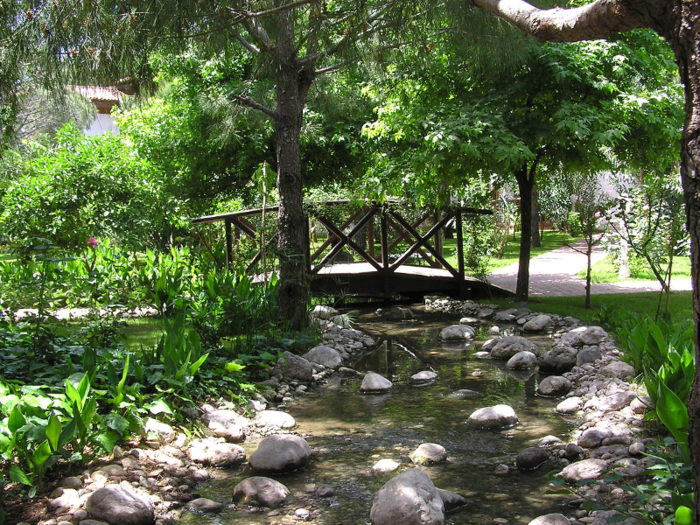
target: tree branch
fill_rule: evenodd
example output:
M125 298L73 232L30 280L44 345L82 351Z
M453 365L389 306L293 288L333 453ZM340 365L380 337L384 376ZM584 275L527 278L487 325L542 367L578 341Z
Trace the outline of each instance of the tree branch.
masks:
M637 10L632 8L641 3L633 0L599 0L585 6L567 9L557 8L547 10L539 9L522 0L466 0L468 3L487 10L525 32L542 40L557 42L568 42L601 39L613 33L628 31L632 29L652 26L641 4Z
M241 45L250 52L255 55L260 53L259 49L249 42L237 31L232 31L232 34Z
M280 114L265 106L257 102L251 98L247 96L232 93L228 95L241 104L253 109L260 111L274 119L280 118Z

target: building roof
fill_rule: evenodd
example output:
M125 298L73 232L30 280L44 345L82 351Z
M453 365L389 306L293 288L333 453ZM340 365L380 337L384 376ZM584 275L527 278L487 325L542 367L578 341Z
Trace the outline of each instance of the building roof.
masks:
M122 104L120 103L126 95L115 87L111 86L107 87L95 86L80 86L74 85L69 88L74 91L88 98L94 103L97 108L99 113L104 113L109 114L113 106Z

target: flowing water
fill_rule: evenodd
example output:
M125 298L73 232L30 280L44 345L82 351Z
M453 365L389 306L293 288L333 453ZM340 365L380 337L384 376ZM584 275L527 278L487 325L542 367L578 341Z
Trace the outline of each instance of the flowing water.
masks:
M458 321L458 317L425 312L419 307L413 309L419 319L411 322L385 322L368 310L351 312L360 328L379 340L388 340L387 346L353 363L356 370L377 372L392 380L395 388L386 395L359 395L361 377L344 378L336 377L327 385L298 399L288 410L298 423L297 432L305 437L314 451L314 458L310 466L300 471L276 478L296 494L300 508L315 499L312 523L328 525L368 523L373 494L395 474L373 475L370 468L382 458L392 459L411 469L409 454L423 442L440 443L448 452L448 462L423 468L437 487L459 493L468 499L468 507L448 517L447 524L527 523L535 517L561 508L562 496L546 494L550 487L540 473L520 473L512 467L514 455L546 435L566 436L570 426L552 411L556 401L535 397L536 377L515 379L503 369L503 363L480 360L472 357L485 338L480 336L474 345L441 343L437 336L441 329ZM480 408L503 403L512 406L521 421L514 429L498 432L472 430L465 424L470 414ZM225 525L291 523L285 511L271 515L239 508L214 516L184 515L182 521L188 523ZM215 478L196 488L199 495L220 501L229 501L235 484L254 474L246 467L233 471L218 471ZM422 370L434 370L439 378L435 384L421 387L408 386L408 377ZM310 494L314 487L326 483L336 489L333 499L319 499ZM472 398L458 398L451 394L460 389L474 390L479 395ZM511 467L510 473L498 475L493 471L503 462ZM246 444L247 454L253 453L257 444Z

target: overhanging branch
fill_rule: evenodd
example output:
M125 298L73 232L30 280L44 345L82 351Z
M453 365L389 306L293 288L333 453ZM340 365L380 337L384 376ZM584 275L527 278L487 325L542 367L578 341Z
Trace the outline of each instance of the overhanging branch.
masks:
M250 108L260 111L274 119L280 118L280 114L267 107L257 102L251 98L247 96L235 94L231 93L229 96L241 104Z
M539 9L522 0L466 0L471 4L489 11L527 33L540 39L555 42L569 42L600 39L617 32L623 32L638 28L651 26L642 9L631 9L629 5L638 2L619 0L599 0L585 6L567 9L557 8L547 10Z

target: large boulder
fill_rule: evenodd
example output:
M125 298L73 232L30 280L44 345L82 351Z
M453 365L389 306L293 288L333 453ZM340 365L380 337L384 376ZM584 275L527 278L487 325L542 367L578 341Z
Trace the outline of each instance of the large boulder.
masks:
M379 374L370 372L366 374L360 388L360 393L371 394L380 394L387 393L393 387L393 383Z
M475 336L475 331L472 326L464 324L455 325L449 326L441 331L439 335L439 338L444 341L449 341L453 342L458 341L471 341Z
M288 351L284 351L284 357L279 359L276 366L276 370L284 377L291 380L295 380L303 382L311 382L313 378L313 367L308 360L300 356L293 354Z
M614 361L605 367L604 367L601 372L604 376L617 378L621 379L630 380L634 378L636 374L634 367L624 362L620 361Z
M187 452L190 459L195 462L204 464L208 464L215 467L229 467L238 465L244 462L246 458L246 454L244 449L238 445L227 443L220 443L214 439L199 439L192 442Z
M572 330L563 335L561 342L573 346L595 345L599 344L609 337L608 336L607 332L598 326L592 326L588 327L584 326Z
M528 351L538 356L540 353L540 349L536 344L521 336L508 336L500 339L493 347L490 352L492 358L499 359L509 359L518 353L524 351Z
M534 353L527 351L519 352L509 359L506 364L506 368L513 370L528 370L537 367L538 363L538 358Z
M577 366L581 366L587 363L593 363L598 360L602 359L602 354L598 345L594 345L583 347L577 354L576 363Z
M442 462L447 460L447 452L445 448L439 444L429 443L423 443L414 451L409 456L412 462L420 465L424 465Z
M471 414L467 422L471 426L475 428L487 430L500 430L510 428L516 425L519 420L513 409L507 405L498 405L491 407L486 407L478 410Z
M247 426L247 419L241 416L235 412L230 410L216 410L204 415L204 420L210 430L218 437L223 437L229 442L239 442L245 440L245 426Z
M548 315L544 314L540 314L526 322L523 326L524 330L533 332L545 330L547 328L552 324L552 318Z
M567 378L560 376L548 376L540 382L537 391L538 394L545 397L560 397L565 395L570 392L572 388L572 384Z
M262 410L255 418L254 423L258 426L273 426L282 429L291 429L296 426L296 422L293 416L285 412L273 410Z
M342 358L339 352L333 348L323 345L318 345L307 352L303 357L310 362L321 365L325 367L334 369L340 366L342 362Z
M577 356L578 351L571 346L564 344L558 344L548 352L539 358L539 365L542 371L559 374L571 371L576 364Z
M443 502L445 511L446 513L450 513L455 512L467 505L467 500L462 496L456 493L446 490L437 488L438 493Z
M311 450L307 442L302 437L293 435L273 435L265 438L261 441L256 451L250 456L249 461L251 467L257 471L277 473L287 472L295 470L305 466L309 463L311 455Z
M416 386L424 386L433 384L437 381L438 377L437 373L430 371L423 371L412 375L409 379L409 384Z
M516 467L520 470L534 470L549 460L549 453L546 449L538 447L531 447L521 451L516 457Z
M281 505L290 495L289 489L281 483L275 480L265 477L255 476L244 480L236 485L233 491L233 500L236 502L242 501L247 504L259 505L271 508L275 508Z
M384 485L375 496L370 515L371 525L443 525L445 522L443 502L430 478L422 470L414 469L399 474Z
M330 320L330 319L338 314L337 310L329 306L323 305L316 305L309 314L311 318L326 320Z
M560 474L568 483L576 483L580 481L597 479L603 476L608 467L608 463L604 460L600 459L587 459L569 465L562 470Z
M104 521L112 525L152 525L155 521L155 513L154 506L148 498L119 486L111 485L94 491L87 499L86 510L93 519Z

